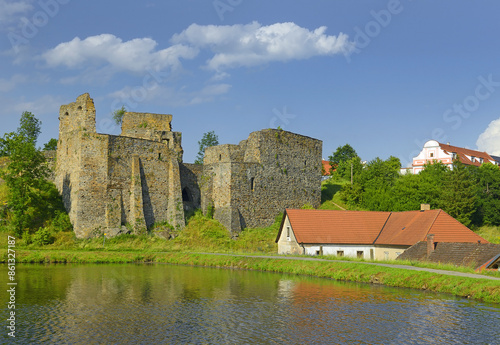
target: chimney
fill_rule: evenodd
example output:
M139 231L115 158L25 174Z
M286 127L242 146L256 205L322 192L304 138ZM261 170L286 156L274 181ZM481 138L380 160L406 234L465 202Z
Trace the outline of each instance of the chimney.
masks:
M421 211L430 210L430 204L421 204L421 208L420 209Z
M434 234L428 234L427 237L427 257L431 256L430 255L434 250Z

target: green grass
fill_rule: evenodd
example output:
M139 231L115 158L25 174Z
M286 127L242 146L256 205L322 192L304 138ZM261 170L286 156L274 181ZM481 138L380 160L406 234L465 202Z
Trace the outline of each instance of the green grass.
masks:
M491 243L493 243L500 244L500 226L482 226L475 231L476 233Z

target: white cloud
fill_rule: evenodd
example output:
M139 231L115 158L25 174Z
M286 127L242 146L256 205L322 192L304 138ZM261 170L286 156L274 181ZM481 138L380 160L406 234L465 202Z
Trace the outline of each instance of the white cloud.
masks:
M232 68L240 66L254 66L273 61L282 61L306 59L315 56L342 54L350 54L355 47L353 42L348 41L348 36L342 33L337 36L325 35L327 27L323 26L312 31L301 27L292 22L279 23L263 26L257 22L245 25L220 26L212 25L201 25L193 24L179 34L173 36L172 41L177 44L188 43L196 47L209 49L215 54L207 63L209 68L217 71L223 68Z
M0 78L0 92L7 92L12 90L18 85L23 83L27 81L27 76L19 74L14 74L10 79Z
M21 15L26 13L32 10L33 6L31 5L30 1L16 1L0 0L0 23L4 24L8 22L12 22L16 20L19 20Z
M479 151L483 151L496 156L500 156L500 117L499 119L492 121L488 126L484 132L480 134L476 142Z
M77 37L71 41L62 43L50 50L44 53L42 57L47 63L51 67L65 66L69 68L83 68L90 64L98 65L107 64L118 70L124 70L134 72L145 72L149 69L163 69L168 67L172 68L179 67L179 58L192 59L198 54L198 49L180 44L174 45L162 50L156 50L157 42L150 38L138 38L123 42L121 39L111 34L102 34L95 36L90 36L83 40Z

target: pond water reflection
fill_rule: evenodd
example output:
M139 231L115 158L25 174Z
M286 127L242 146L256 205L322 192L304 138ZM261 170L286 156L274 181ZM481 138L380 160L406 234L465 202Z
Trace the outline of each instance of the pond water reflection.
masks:
M452 344L500 344L500 306L461 299L446 295L363 284L345 283L322 279L258 272L164 265L18 265L16 278L18 282L16 297L16 343L29 344L248 344L425 344L429 343ZM7 277L7 267L2 265L0 276ZM2 319L7 319L7 308L2 308ZM1 338L4 342L8 337L4 327ZM2 297L5 302L7 296L4 291Z

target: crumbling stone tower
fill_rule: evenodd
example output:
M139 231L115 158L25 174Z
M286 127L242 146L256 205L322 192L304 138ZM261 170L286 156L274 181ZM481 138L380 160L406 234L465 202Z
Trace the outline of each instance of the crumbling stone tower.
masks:
M286 131L275 129L268 129L250 133L249 138L236 145L222 145L206 148L204 159L203 174L201 178L201 199L204 212L210 207L214 208L214 215L230 232L238 232L247 227L260 227L272 225L275 217L286 208L299 208L307 204L317 208L321 201L321 179L322 141Z
M122 132L120 136L100 134L96 133L94 104L88 93L77 97L76 102L61 106L59 118L60 122L55 179L56 184L63 197L64 204L72 222L76 236L80 238L95 236L105 232L109 235L116 235L127 225L131 226L135 233L140 233L157 222L166 221L177 228L185 227L179 164L182 160L181 133L171 131L172 115L166 115L143 113L125 113L122 124Z

